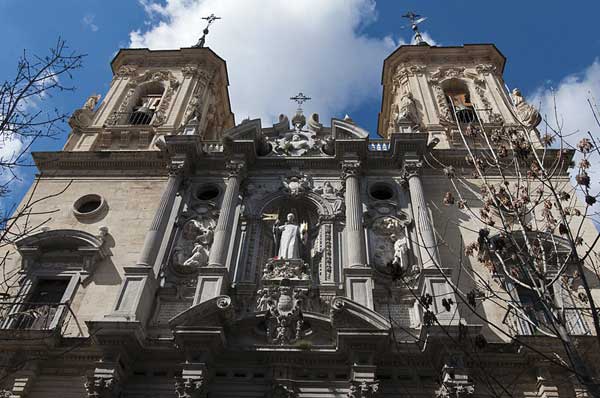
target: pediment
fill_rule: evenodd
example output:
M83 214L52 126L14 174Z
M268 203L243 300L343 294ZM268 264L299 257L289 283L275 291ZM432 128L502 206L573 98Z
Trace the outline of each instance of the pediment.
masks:
M392 328L390 322L383 316L366 307L361 305L354 301L344 297L338 296L333 299L331 306L331 319L335 329L369 329L375 331L388 331Z

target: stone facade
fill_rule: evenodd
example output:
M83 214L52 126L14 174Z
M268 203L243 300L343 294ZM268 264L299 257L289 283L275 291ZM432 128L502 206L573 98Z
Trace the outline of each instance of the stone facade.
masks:
M526 103L513 103L501 80L505 59L492 44L441 48L420 45L399 47L384 63L382 109L379 119L379 140L347 118L322 125L317 114L282 116L277 124L264 128L259 120L246 120L235 126L229 104L226 64L208 48L190 48L171 51L121 50L112 62L114 78L103 102L94 96L69 120L73 130L62 152L33 154L40 173L34 195L52 197L42 202L45 210L54 211L43 229L17 242L10 264L23 275L16 289L25 301L47 281L61 281L60 296L44 325L15 320L26 304L16 302L4 307L0 324L0 359L5 370L0 381L8 396L27 397L394 397L398 396L451 397L502 395L500 385L507 386L515 396L575 396L583 389L557 365L543 362L527 348L513 344L510 335L523 334L506 309L491 300L482 301L477 314L455 296L453 285L465 292L473 289L472 279L458 277L462 267L452 252L477 239L480 222L465 216L455 207L439 207L450 181L426 163L425 154L433 151L438 158L463 170L471 167L465 160L449 95L480 110L459 117L478 117L485 129L520 129L537 141L536 115ZM549 337L525 336L529 347L560 353L559 341ZM475 261L468 265L474 274L487 275L500 296L505 294L488 270ZM577 340L581 347L593 344L591 336ZM585 233L594 237L594 227L588 222ZM34 215L32 222L42 221L47 215ZM440 230L447 244L438 246ZM404 285L389 270L403 275ZM485 325L480 316L497 326ZM587 352L592 361L598 352Z

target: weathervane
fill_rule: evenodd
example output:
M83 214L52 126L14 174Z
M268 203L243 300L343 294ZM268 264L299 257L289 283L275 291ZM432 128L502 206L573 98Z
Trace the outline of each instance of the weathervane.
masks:
M206 37L206 36L209 32L209 28L212 23L221 18L214 15L214 13L206 17L201 18L207 21L207 25L205 29L203 30L203 34L201 38L198 40L197 44L192 47L195 48L203 48L205 43Z
M302 108L302 104L307 101L312 99L309 97L308 97L301 92L299 92L296 96L290 97L290 100L295 101L298 105L297 113L302 113L303 109Z
M424 45L428 44L423 40L421 33L419 31L418 25L423 22L428 18L422 16L411 11L408 11L405 15L401 16L410 20L411 24L411 28L414 32L414 38L415 44L420 45Z

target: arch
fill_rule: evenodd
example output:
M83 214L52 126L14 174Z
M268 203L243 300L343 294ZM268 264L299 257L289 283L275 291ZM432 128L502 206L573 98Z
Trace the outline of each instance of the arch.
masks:
M453 77L442 81L440 84L449 106L455 109L458 121L462 123L471 123L475 121L476 117L472 100L472 96L467 83L461 79Z
M309 192L297 197L297 200L305 199L315 207L317 214L328 216L333 216L334 212L331 204L325 200L319 195L313 192ZM260 217L271 206L278 201L283 199L290 198L290 195L284 192L278 191L267 195L260 203L263 205L259 208L250 208L250 213L256 216Z
M80 273L84 275L91 275L97 263L108 256L108 252L104 245L104 240L102 236L98 237L84 231L67 229L45 231L25 237L16 242L17 250L22 258L22 269L28 273L39 274Z

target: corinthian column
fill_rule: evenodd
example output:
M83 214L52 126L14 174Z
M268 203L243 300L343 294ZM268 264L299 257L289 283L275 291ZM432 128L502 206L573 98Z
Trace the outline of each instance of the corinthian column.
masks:
M169 167L169 175L167 183L160 200L159 205L152 222L151 226L146 234L143 246L136 265L149 266L153 266L156 259L157 253L161 245L168 219L177 193L181 184L182 180L184 165L184 160L173 160Z
M360 192L360 161L344 161L341 163L342 167L342 178L345 182L345 212L346 218L345 233L348 267L366 267L366 260L363 225L362 218L362 206Z
M421 260L423 268L434 268L436 265L441 266L437 249L432 223L429 217L428 208L425 200L423 188L420 176L420 169L422 166L421 162L415 161L406 161L405 168L406 178L408 182L411 202L413 211L413 215L416 222L416 229Z
M243 173L245 169L245 162L241 161L230 161L227 165L228 174L229 173L225 192L221 206L219 218L214 233L214 238L212 246L210 250L209 259L209 266L214 267L221 267L226 265L227 251L231 237L231 232L239 193L239 189Z

